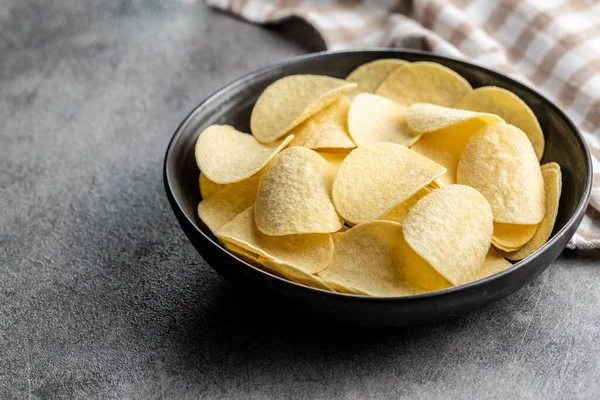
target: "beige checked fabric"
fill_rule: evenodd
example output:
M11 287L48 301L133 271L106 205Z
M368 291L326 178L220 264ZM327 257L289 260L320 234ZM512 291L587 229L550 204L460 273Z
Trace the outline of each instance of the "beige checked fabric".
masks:
M326 48L334 50L371 47L395 47L425 50L444 55L465 59L503 72L537 89L560 106L580 128L584 134L594 160L594 186L590 206L582 224L569 245L570 248L589 249L600 247L600 0L345 0L207 0L208 4L219 9L231 12L255 23L284 23L294 17L304 20L319 33Z

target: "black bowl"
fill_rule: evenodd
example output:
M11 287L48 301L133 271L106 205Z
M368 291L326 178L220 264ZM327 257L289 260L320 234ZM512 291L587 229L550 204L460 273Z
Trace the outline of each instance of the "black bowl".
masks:
M532 89L504 75L470 63L422 52L380 49L374 50L317 53L292 59L247 75L233 82L215 93L195 108L185 119L175 133L167 149L164 167L164 184L169 201L181 226L191 242L203 258L218 272L235 285L240 285L252 294L266 294L297 308L325 318L358 324L381 325L408 325L447 318L501 299L527 284L549 266L565 247L580 223L588 203L592 180L592 170L590 156L582 136L572 122L554 104ZM333 293L296 284L265 272L247 263L224 249L197 216L197 205L201 198L198 186L199 172L194 159L194 145L201 131L211 124L229 124L242 131L249 132L249 120L252 107L261 92L275 80L291 74L319 74L343 78L357 66L379 58L396 58L411 61L433 61L449 67L464 77L475 87L493 85L505 88L515 93L529 105L540 121L546 140L546 148L542 162L555 161L562 166L563 186L558 215L551 239L538 251L501 273L473 283L432 293L412 296L379 298Z

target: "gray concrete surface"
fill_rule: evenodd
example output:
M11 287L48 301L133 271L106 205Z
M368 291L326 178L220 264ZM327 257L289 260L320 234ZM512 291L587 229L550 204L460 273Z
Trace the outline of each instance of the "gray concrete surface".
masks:
M565 253L546 273L515 295L490 307L445 323L401 329L335 328L276 319L239 295L201 260L180 230L163 194L161 167L163 153L173 131L185 114L208 94L243 73L306 51L275 33L205 9L203 5L174 1L2 0L0 8L0 399L110 398L150 399L255 398L441 399L524 398L547 399L598 398L600 391L600 253Z

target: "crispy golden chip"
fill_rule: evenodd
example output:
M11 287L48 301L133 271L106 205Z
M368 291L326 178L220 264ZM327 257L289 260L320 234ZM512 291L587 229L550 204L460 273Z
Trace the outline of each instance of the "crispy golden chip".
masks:
M494 124L485 127L469 139L462 153L457 170L457 182L475 188L484 195L492 207L495 222L514 224L532 225L537 224L542 220L545 211L544 186L541 171L534 151L528 138L520 129L508 124Z
M220 241L225 249L243 259L246 261L258 262L260 257L255 253L229 242L225 241Z
M407 242L403 232L397 238L399 247L401 254L402 273L406 282L417 288L418 292L430 292L445 289L453 286L448 280L437 271L425 260L413 250Z
M226 249L240 258L244 261L260 269L282 278L308 286L329 291L334 291L322 279L315 275L309 274L299 269L281 262L267 259L248 250L226 241L221 241L223 245Z
M415 134L420 134L432 132L458 125L465 122L476 118L482 120L482 122L491 124L495 123L504 122L501 118L496 115L492 114L462 110L430 104L418 103L409 107L406 112L406 119L409 129Z
M430 193L421 199L409 212L402 226L405 239L411 248L452 284L459 285L472 281L483 262L490 246L493 230L493 217L491 208L486 199L474 189L466 186L458 185L449 185Z
M494 232L492 240L492 244L499 249L507 251L513 251L519 249L533 237L537 229L538 225L531 225L509 224L500 223L494 222Z
M311 287L329 291L333 291L333 289L320 278L316 275L310 274L283 262L267 259L259 256L259 261L269 272L273 272L291 281Z
M501 245L496 242L492 241L493 248L494 246L496 250L499 251L509 252L518 250L521 247L509 247Z
M405 65L395 70L383 81L375 92L375 94L383 96L405 106L409 106L416 103L427 103L450 107L454 106L459 100L472 90L471 85L461 76L452 70L436 63L426 62L417 62Z
M262 144L256 141L253 136L237 131L233 127L224 125L212 125L203 131L198 138L195 149L195 155L198 166L205 177L216 183L223 184L238 182L248 178L260 170L280 151L293 139L292 134L282 141L267 145Z
M440 182L440 177L439 177L435 179L428 185L429 190L430 189L433 190L438 189L443 186L444 186L444 184ZM443 174L442 176L444 176Z
M201 219L213 233L230 221L253 204L255 200L259 181L257 177L253 177L244 181L230 185L209 197L202 200L198 206L198 214Z
M418 140L418 136L412 135L407 125L405 116L406 108L386 98L372 94L367 93L363 93L356 96L351 105L348 114L348 128L350 135L356 144L360 146L375 142L386 142L395 143L406 146L409 146Z
M350 153L339 153L319 152L318 154L322 156L328 163L327 174L329 181L332 184L338 169L342 162L347 156Z
M353 97L360 93L374 93L384 79L392 72L399 67L407 64L409 62L397 59L380 59L366 63L358 67L351 72L345 80L356 83L358 86L347 94L348 97Z
M436 163L401 145L390 143L373 143L358 148L352 151L341 164L333 183L333 200L336 209L341 217L354 224L370 221L379 218L426 186L434 179L445 172L445 168Z
M448 185L457 183L456 178L456 173L461 154L466 144L471 137L487 124L483 121L478 119L473 119L458 125L423 135L411 148L413 150L445 167L448 171L433 182L434 185Z
M345 232L334 234L334 255L328 267L318 274L327 284L336 290L343 292L376 296L401 296L421 293L427 290L435 290L444 288L449 286L448 282L416 255L402 239L402 230L401 225L390 221L374 221L360 224Z
M544 181L544 185L546 196L546 213L532 239L521 248L514 252L502 252L503 255L510 260L520 260L530 255L539 249L550 237L556 220L562 187L562 180L560 166L556 163L552 162L542 166L541 168Z
M285 235L305 233L325 233L338 231L342 224L331 200L331 182L328 169L329 165L318 153L303 147L293 147L285 150L276 156L263 173L259 182L255 206L256 223L260 231L268 235Z
M332 289L320 278L315 275L309 274L297 268L288 265L284 263L267 259L256 254L248 250L226 241L222 241L223 246L229 251L250 264L277 276L298 283L325 290L332 291Z
M552 169L553 169L561 173L561 168L559 164L555 162L550 162L543 165L541 165L541 169L542 173L547 170Z
M231 187L235 187L239 190L244 190L243 187L249 185L254 188L254 192L256 190L257 184L260 177L260 170L259 172L248 178L242 181L229 184L219 184L211 181L207 178L200 172L200 190L203 200L208 198L226 188Z
M333 255L333 242L330 234L312 234L277 236L268 236L259 231L256 226L253 206L252 206L216 231L216 235L219 239L232 243L249 251L272 261L283 263L309 274L314 274L326 268Z
M318 152L318 154L324 158L328 163L334 176L336 172L340 165L350 152L345 153L329 152Z
M226 185L219 184L211 181L202 173L200 173L199 178L199 182L200 192L203 199L207 198L218 192L226 187Z
M250 123L252 133L260 143L269 143L273 142L310 117L333 102L342 95L358 85L347 81L326 76L314 75L292 75L277 80L264 90L256 102L252 111Z
M490 86L476 89L469 93L456 104L456 108L495 114L504 119L507 123L515 126L521 129L528 137L535 151L538 161L541 159L544 152L545 142L541 127L535 115L526 103L513 93L505 89L497 87Z
M289 132L295 136L289 146L303 146L312 149L351 149L357 147L347 134L347 127L348 111L350 107L350 102L346 97L341 97L332 104L321 110L305 121L293 129Z
M406 200L391 210L383 216L378 219L383 220L387 220L396 222L402 224L404 221L410 210L419 200L432 191L433 190L425 186L416 193Z
M513 265L503 257L492 247L490 247L485 259L480 269L477 271L473 280L476 281L496 274L509 268Z

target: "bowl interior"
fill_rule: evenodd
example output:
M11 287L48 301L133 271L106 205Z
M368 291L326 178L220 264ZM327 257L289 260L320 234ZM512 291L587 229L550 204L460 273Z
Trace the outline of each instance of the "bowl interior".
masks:
M194 156L194 146L200 132L211 124L228 124L244 132L249 132L249 123L252 107L263 90L276 79L293 74L319 74L342 78L359 65L380 58L397 58L409 61L431 61L440 63L452 69L469 81L474 88L492 85L511 90L529 105L539 120L546 139L546 147L542 163L557 162L562 168L563 184L559 210L553 234L562 229L575 214L578 207L584 199L589 181L588 161L585 147L571 122L551 103L531 89L498 73L464 62L436 56L426 53L385 50L351 52L318 54L286 62L243 77L217 92L194 110L180 127L174 137L166 161L166 171L174 196L182 211L194 226L216 241L208 229L197 216L197 205L201 199L198 182L199 173Z

